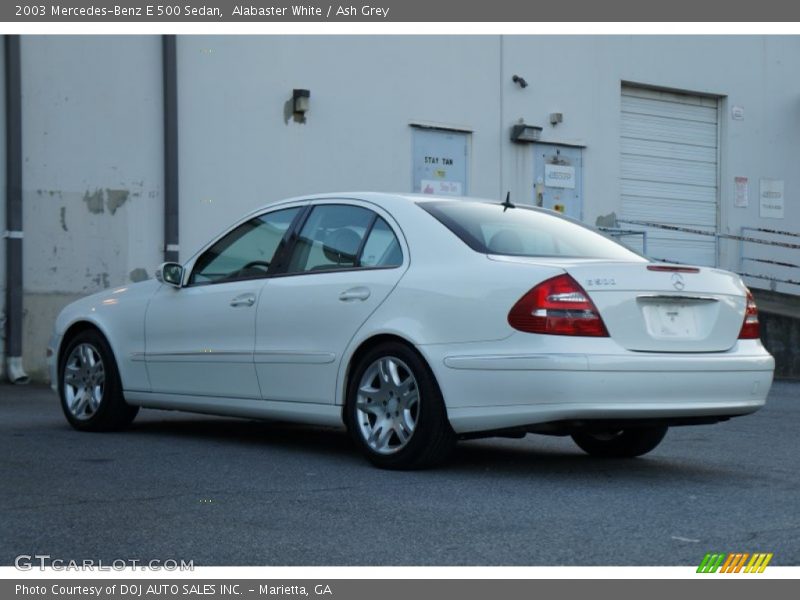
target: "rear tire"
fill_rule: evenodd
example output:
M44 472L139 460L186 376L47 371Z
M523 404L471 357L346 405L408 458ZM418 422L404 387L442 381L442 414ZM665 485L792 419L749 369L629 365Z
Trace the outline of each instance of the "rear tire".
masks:
M572 434L572 438L581 449L592 456L606 458L631 458L643 455L657 447L667 433L668 426L650 427L635 428L606 432L585 432Z
M107 341L101 333L95 330L85 330L78 334L67 343L59 362L59 391L62 409L68 422L77 430L86 431L113 431L125 428L132 422L140 407L127 404L124 399L118 370L113 353Z
M419 469L433 466L445 460L455 445L456 437L449 423L443 399L434 377L426 363L413 349L399 342L386 342L375 347L362 356L354 366L349 380L345 410L345 422L350 436L369 461L380 468L393 469Z

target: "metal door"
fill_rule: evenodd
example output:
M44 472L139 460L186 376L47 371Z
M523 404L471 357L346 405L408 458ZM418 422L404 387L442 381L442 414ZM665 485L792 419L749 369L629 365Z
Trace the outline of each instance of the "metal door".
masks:
M546 208L556 211L578 220L582 219L583 211L582 178L582 148L578 147L549 144L534 144L534 204Z
M707 231L707 236L655 227L621 224L626 228L646 230L648 254L657 259L712 266L716 264L717 252L715 234L717 230L718 198L718 99L709 97L624 86L621 93L620 181L622 201L621 220L679 227Z
M435 129L413 128L413 192L418 193L463 196L468 194L468 153L469 133Z

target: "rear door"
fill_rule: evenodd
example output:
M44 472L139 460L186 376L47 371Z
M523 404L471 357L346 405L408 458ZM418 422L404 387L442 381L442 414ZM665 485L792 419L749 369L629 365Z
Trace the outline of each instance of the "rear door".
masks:
M326 202L315 205L294 238L282 273L270 278L264 288L257 312L255 352L255 365L264 400L329 403L334 401L338 368L343 354L354 334L393 289L408 266L408 254L396 225L389 216L376 208L355 203Z

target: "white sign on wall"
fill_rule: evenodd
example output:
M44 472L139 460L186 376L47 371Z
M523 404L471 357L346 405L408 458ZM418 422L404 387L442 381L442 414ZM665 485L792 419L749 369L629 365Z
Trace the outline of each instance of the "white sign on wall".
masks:
M760 179L760 217L765 218L781 219L784 218L784 180Z
M576 185L575 180L575 168L570 166L551 164L545 164L545 171L544 182L547 187L553 187L574 189Z
M421 193L425 194L444 195L454 195L458 196L462 195L462 187L460 182L455 181L429 180L423 179L421 182Z

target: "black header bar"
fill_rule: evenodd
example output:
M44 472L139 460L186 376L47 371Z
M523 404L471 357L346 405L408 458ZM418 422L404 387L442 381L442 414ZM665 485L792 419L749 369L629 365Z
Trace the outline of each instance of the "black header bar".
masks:
M563 3L546 0L362 0L347 3L313 0L298 2L262 0L192 0L188 1L130 0L12 0L0 3L0 20L7 23L100 22L207 22L211 23L256 22L594 22L800 22L800 3L783 0L762 0L758 2L734 0L572 0Z

